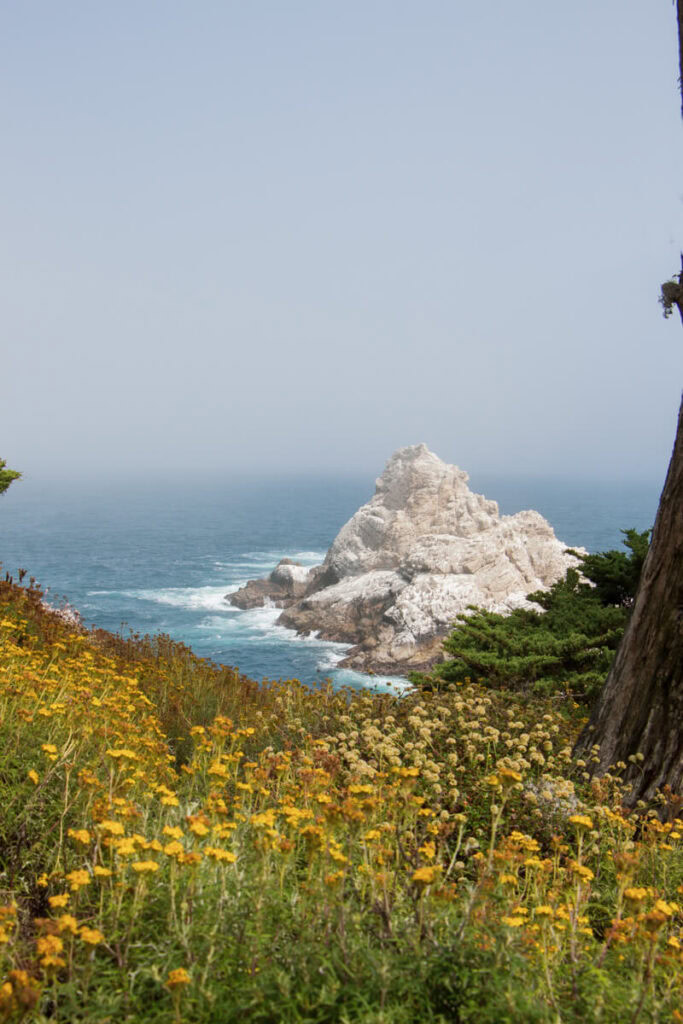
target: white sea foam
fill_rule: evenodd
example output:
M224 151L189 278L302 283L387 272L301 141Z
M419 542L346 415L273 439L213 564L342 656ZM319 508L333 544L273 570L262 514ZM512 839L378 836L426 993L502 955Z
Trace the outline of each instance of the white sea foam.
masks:
M335 670L344 657L348 649L348 645L328 643L323 642L327 648L317 664L317 668L322 671L329 670Z
M276 563L246 562L248 561L214 561L214 565L219 569L236 570L251 570L262 573L266 572L271 565L274 567Z
M225 598L228 593L232 593L238 589L238 585L209 586L190 588L170 588L127 590L121 591L89 591L87 596L104 595L114 595L136 600L142 600L189 610L213 610L227 612L237 612L238 610L229 604Z
M399 695L412 689L413 685L404 678L386 675L375 675L371 676L348 669L338 669L333 676L337 686L350 686L356 689L360 688Z
M322 563L326 555L326 552L314 551L300 551L287 555L292 559L312 566Z
M284 548L279 550L269 551L256 551L242 552L233 559L223 560L214 560L214 564L222 566L231 566L233 565L262 567L260 566L276 565L282 558L286 557L303 563L318 564L324 560L326 552L313 550L296 551Z

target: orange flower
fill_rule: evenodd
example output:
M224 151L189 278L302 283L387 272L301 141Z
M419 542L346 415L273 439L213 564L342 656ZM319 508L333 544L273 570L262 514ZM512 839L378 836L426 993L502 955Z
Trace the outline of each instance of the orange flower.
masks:
M187 985L191 984L191 977L185 968L178 968L169 972L166 982L166 986L172 990Z

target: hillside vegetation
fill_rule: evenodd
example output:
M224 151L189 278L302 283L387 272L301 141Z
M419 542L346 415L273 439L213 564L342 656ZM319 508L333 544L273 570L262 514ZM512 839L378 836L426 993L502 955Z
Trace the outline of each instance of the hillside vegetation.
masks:
M115 1022L490 1022L681 1021L682 823L675 799L663 793L659 807L640 817L621 811L619 771L595 781L569 753L586 711L565 694L531 697L457 680L437 690L396 695L306 688L295 681L257 684L232 670L212 665L164 637L126 639L77 627L43 607L38 589L0 583L0 1019L8 1021Z

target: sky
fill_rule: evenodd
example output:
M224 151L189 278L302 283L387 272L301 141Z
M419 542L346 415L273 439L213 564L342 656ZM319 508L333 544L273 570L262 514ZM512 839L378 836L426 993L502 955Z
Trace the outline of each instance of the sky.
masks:
M671 451L682 383L683 341L680 322L662 319L658 285L679 270L683 243L683 129L679 109L675 14L670 0L576 0L570 5L538 0L221 0L119 0L115 3L4 0L0 7L0 195L0 457L32 478L145 477L186 474L378 473L396 447L420 442L472 473L662 481Z

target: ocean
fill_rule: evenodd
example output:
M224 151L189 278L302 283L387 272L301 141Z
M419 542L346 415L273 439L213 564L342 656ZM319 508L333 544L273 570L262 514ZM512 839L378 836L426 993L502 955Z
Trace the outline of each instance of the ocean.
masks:
M388 677L371 677L338 668L345 646L299 636L276 624L278 609L266 608L243 611L230 607L224 597L249 579L266 575L284 555L309 566L319 563L343 523L374 493L374 480L368 477L242 478L188 482L180 476L176 482L74 483L22 479L0 499L0 564L11 575L24 567L47 591L47 600L58 606L63 600L79 611L85 622L114 632L165 633L191 646L198 655L235 667L255 679L297 678L310 685L330 677L335 685L386 687L401 683ZM503 514L530 507L544 514L562 541L594 551L621 546L621 528L647 529L653 524L662 485L651 482L588 482L470 476L470 488L498 501Z

